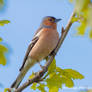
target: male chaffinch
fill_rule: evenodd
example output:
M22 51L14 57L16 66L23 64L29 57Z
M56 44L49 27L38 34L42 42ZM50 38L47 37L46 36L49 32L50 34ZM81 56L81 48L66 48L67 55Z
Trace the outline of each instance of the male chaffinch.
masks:
M39 28L35 34L31 42L32 43L30 43L25 56L24 59L22 66L20 69L20 73L17 78L12 85L11 88L17 88L21 82L25 75L32 66L38 62L39 62L47 57L55 48L57 44L59 39L59 35L57 31L57 22L58 22L62 19L55 19L57 18L50 16L46 16L48 17L43 18L42 22Z

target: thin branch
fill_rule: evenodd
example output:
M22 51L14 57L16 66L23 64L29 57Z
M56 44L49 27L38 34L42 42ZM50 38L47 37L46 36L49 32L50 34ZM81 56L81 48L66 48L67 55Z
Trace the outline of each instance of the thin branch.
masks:
M72 19L75 15L75 11L74 10L68 22L68 25L67 23L65 30L62 26L62 34L60 38L57 46L54 52L49 58L44 67L41 71L37 72L35 76L31 79L25 82L23 85L16 89L15 90L14 92L20 92L24 90L24 89L30 85L35 82L39 82L43 76L48 70L48 68L52 62L55 56L62 44L70 28L72 24Z

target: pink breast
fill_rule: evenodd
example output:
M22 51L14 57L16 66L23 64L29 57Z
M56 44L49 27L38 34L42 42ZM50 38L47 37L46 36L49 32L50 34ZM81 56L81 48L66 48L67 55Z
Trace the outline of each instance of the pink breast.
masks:
M46 31L42 31L41 36L40 35L39 39L32 49L29 56L34 59L38 61L40 61L50 54L54 49L56 46L58 42L59 38L58 32L55 30L49 30L51 31L48 30Z

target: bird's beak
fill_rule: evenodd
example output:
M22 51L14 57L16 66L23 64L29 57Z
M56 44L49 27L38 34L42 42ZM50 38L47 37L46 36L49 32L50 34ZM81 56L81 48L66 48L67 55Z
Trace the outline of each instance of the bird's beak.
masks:
M55 23L56 23L62 20L63 19L55 19Z

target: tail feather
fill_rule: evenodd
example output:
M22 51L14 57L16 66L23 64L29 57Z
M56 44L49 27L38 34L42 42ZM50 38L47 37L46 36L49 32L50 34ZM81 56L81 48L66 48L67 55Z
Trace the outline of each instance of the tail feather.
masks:
M20 72L18 76L14 82L11 86L11 88L18 88L18 87L26 74L31 67L36 63L35 61L31 59L27 59L27 60L24 67L23 68Z

